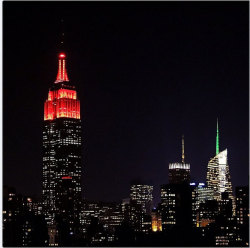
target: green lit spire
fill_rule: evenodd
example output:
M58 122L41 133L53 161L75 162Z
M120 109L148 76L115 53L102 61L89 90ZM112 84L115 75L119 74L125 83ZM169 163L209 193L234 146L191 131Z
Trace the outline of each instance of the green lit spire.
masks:
M216 156L219 152L219 134L218 121L218 117L217 119L217 128L216 141Z

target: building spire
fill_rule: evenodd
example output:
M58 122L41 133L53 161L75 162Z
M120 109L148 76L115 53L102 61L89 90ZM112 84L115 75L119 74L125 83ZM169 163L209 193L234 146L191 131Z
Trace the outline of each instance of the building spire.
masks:
M60 52L61 52L65 50L65 43L64 45L65 41L65 37L64 26L64 21L65 20L61 19L60 28L60 37L59 48Z
M217 119L217 126L216 139L216 156L219 152L219 132L218 121L218 117Z
M182 135L182 162L184 165L184 157L185 159L184 150L184 135Z
M65 40L64 25L64 21L62 18L60 21L60 31L59 48L59 52L58 59L59 57L58 66L58 70L57 77L55 83L61 82L64 81L69 81L66 69L66 62L65 45Z
M55 83L61 82L64 81L69 81L66 69L66 57L65 53L60 53L58 57L59 57L58 66L58 72L57 77Z

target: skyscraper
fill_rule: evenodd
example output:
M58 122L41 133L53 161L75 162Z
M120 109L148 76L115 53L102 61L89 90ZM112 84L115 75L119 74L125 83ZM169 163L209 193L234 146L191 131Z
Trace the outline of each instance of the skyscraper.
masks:
M74 85L69 81L66 69L66 57L65 53L59 53L58 73L55 81L49 90L48 97L44 104L43 148L43 174L42 193L43 207L47 222L50 226L56 224L55 217L58 216L68 222L73 223L74 219L78 219L79 209L81 198L81 175L82 171L81 164L81 149L82 145L81 134L80 103L77 97L77 93ZM70 230L71 235L74 230Z
M193 222L194 226L197 226L197 216L199 207L201 203L205 203L208 200L212 200L213 198L212 190L207 188L205 184L203 183L190 183L190 185L192 192L192 210Z
M244 225L249 226L249 187L247 186L239 186L237 187L236 188L236 209L237 223L240 225Z
M182 162L180 163L170 163L169 166L169 183L175 183L173 184L186 182L189 183L190 181L190 164L186 163L185 164L184 146L184 136L182 136Z
M161 197L161 201L159 205L159 211L161 212L162 220L162 229L165 230L172 225L176 225L180 227L181 226L187 228L191 227L192 223L192 195L191 188L188 184L182 183L184 184L167 184L161 185L161 192L160 190Z
M238 227L238 239L241 243L242 246L248 246L249 244L249 187L247 186L239 186L237 187L236 188L236 216Z
M218 119L217 121L217 125L216 144L216 156L211 159L210 160L208 164L207 171L207 178L206 176L207 184L208 188L212 190L213 192L213 198L218 201L219 201L223 198L221 198L223 192L228 192L229 198L232 199L233 205L234 207L234 200L230 175L228 163L227 158L227 149L221 152L219 152L219 136Z
M143 212L149 215L151 214L153 197L152 193L153 191L153 186L149 185L141 184L132 184L130 190L130 197L131 201L135 201L138 204L140 204Z

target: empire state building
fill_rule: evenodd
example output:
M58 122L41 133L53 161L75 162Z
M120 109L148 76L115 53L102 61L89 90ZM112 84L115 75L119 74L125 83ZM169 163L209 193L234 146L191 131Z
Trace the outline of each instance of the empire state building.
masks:
M56 224L58 215L64 221L68 223L72 223L72 228L71 233L73 233L73 228L75 220L79 219L79 209L81 202L81 176L82 172L81 159L81 149L82 145L81 132L80 104L75 87L69 80L66 68L66 53L60 53L58 57L58 73L55 81L49 90L47 99L44 104L43 146L43 165L42 192L43 208L48 226L52 226Z

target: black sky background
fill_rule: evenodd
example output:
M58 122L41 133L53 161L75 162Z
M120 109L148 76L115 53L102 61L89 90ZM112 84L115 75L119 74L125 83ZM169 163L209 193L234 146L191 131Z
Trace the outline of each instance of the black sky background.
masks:
M60 33L60 19L64 18L66 39L67 65L69 78L77 87L80 100L84 134L83 165L83 192L85 198L93 200L119 201L129 196L129 186L132 179L140 179L154 185L155 202L159 201L159 185L168 182L168 162L181 162L181 135L185 134L185 146L186 162L191 163L191 176L193 181L205 182L207 163L215 154L216 118L219 117L220 139L220 150L228 148L228 158L233 186L248 184L249 172L249 100L248 76L249 60L249 31L248 2L7 2L3 2L3 183L14 187L22 194L41 194L43 104L47 96L49 88L55 80L57 72L57 58Z

